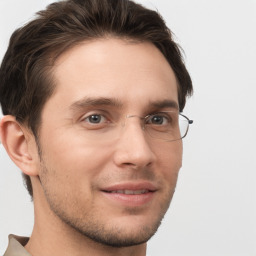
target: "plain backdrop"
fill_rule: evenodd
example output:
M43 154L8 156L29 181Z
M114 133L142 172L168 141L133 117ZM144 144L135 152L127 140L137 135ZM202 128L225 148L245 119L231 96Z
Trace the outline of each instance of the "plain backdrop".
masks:
M166 256L256 256L256 135L256 109L255 105L256 85L256 0L151 0L149 1L137 1L153 9L158 9L175 35L176 41L181 45L185 52L185 61L193 80L195 92L193 97L189 100L184 113L195 121L184 141L184 159L174 199L161 227L155 236L149 241L148 251L149 255ZM30 236L33 224L33 206L23 185L20 172L9 159L2 146L0 146L0 254L4 254L8 241L7 237L9 233ZM9 38L14 29L31 19L36 11L41 9L51 2L46 0L0 0L0 60L7 48Z

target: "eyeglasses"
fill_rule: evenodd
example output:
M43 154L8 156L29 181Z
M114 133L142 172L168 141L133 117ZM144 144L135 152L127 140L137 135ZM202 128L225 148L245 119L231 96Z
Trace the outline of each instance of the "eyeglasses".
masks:
M109 140L113 141L121 136L121 130L123 130L126 125L127 119L134 118L139 118L141 123L141 127L150 138L169 142L179 140L184 138L187 134L189 129L189 125L193 123L193 120L191 120L187 117L177 111L162 111L142 117L135 115L126 115L124 120L113 120L113 118L109 118L105 113L92 113L83 118L84 125L88 132L88 138L93 139L96 143L96 140L104 141Z

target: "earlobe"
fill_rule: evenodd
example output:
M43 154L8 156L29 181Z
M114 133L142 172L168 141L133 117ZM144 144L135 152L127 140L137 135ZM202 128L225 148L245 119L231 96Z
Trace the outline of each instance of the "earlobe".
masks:
M18 122L14 116L6 115L1 119L0 126L0 139L8 154L12 160L22 171L25 174L32 176L38 175L36 165L37 167L37 152L35 152L36 148L33 144L34 139L30 132Z

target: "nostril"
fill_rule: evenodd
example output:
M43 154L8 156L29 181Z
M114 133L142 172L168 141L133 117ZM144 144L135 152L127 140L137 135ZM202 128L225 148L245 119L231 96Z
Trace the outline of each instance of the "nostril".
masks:
M124 165L128 166L133 169L136 169L136 171L139 167L135 164L131 163L124 163Z

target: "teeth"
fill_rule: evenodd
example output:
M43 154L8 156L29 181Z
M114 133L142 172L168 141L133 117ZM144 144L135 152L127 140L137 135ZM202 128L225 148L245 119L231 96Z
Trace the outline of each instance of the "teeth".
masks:
M128 195L135 195L144 194L148 192L148 190L118 190L116 191L111 191L111 193L125 194Z
M139 191L134 191L134 194L144 194L148 192L147 190L137 190Z
M131 195L133 195L135 191L129 190L124 190L124 194Z

